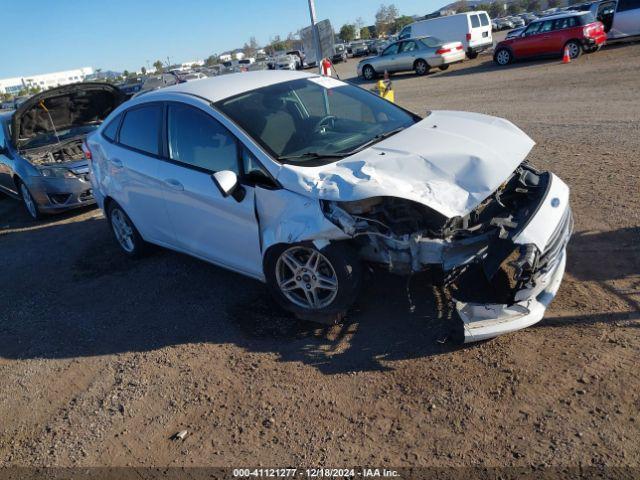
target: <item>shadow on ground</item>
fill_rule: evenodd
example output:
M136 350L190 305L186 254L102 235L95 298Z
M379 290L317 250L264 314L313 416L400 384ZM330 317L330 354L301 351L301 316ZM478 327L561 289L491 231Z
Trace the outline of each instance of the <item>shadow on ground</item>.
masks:
M343 326L322 327L296 320L272 302L265 287L260 283L187 256L161 249L138 261L133 261L120 253L103 218L91 218L72 222L40 225L36 228L1 229L0 292L0 356L9 359L66 358L149 351L172 345L207 342L216 344L231 343L251 351L277 353L282 361L300 361L328 374L356 371L386 369L385 361L437 355L461 348L450 340L452 328L458 325L438 290L430 286L427 278L416 275L410 281L387 274L376 273Z

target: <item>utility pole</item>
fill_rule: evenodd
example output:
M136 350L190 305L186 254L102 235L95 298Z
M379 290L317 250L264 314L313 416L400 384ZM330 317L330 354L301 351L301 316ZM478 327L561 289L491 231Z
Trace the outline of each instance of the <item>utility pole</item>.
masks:
M316 21L315 0L308 0L310 13L311 23L313 31L316 48L317 56L316 60L320 75L322 73L322 58L323 60L322 50L319 33Z

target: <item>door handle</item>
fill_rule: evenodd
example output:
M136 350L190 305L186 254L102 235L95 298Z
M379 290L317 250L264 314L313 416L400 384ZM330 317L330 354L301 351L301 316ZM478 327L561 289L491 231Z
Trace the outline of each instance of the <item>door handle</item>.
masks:
M112 158L114 159L110 159L111 164L116 168L118 169L122 169L123 167L123 162L120 160L116 158Z
M549 36L544 36L541 38L546 39L552 38Z
M177 191L184 191L184 187L182 183L175 179L165 179L165 184L171 188Z

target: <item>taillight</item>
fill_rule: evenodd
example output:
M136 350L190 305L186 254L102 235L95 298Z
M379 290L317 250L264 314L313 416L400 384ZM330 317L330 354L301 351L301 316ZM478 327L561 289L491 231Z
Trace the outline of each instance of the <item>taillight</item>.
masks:
M86 160L90 161L92 158L92 154L86 142L83 142L82 145L82 149Z
M466 36L466 40L469 41L471 40L471 35L472 37L471 33L467 33Z
M440 48L442 49L438 49L435 53L440 55L443 54L451 52L451 49L449 48Z
M458 45L456 48L456 50L462 50L463 48L463 46L462 45Z

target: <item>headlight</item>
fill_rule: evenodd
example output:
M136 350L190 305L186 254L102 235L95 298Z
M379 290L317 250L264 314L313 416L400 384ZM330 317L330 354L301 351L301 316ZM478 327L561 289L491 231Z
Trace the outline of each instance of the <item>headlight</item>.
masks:
M66 178L77 178L75 174L69 170L65 168L59 167L39 167L38 169L41 175L45 177Z

